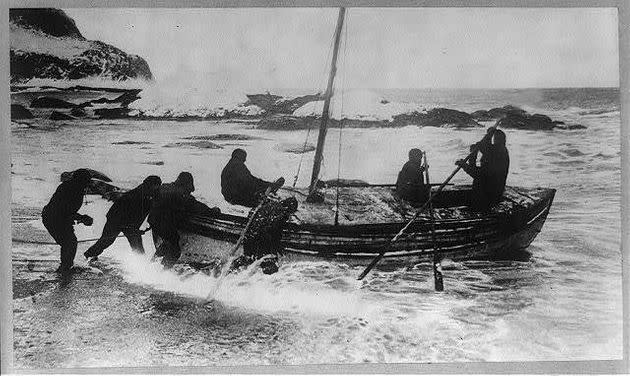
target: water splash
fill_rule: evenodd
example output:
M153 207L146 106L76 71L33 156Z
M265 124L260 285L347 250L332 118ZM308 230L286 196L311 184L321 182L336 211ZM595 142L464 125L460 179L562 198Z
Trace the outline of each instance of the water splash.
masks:
M118 263L124 277L129 282L147 285L157 289L197 298L206 299L211 291L216 291L213 299L225 304L262 312L288 312L311 315L331 315L335 316L364 314L376 309L374 303L363 298L363 292L354 288L354 282L342 279L340 284L348 287L340 291L327 285L322 281L310 281L300 272L312 268L312 263L294 263L283 265L275 275L266 275L261 272L256 263L252 264L244 272L229 274L221 281L221 286L217 290L219 278L185 266L167 270L158 262L152 262L149 256L136 254L122 247L111 254Z

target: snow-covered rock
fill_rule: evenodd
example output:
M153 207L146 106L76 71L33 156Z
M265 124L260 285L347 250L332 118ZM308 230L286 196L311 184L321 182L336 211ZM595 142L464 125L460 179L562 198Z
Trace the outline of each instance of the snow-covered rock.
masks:
M96 77L120 81L131 79L152 80L152 74L146 61L137 55L128 54L118 48L102 42L86 40L77 28L73 20L60 10L49 8L28 8L24 9L10 9L10 62L11 84L23 83L32 79L70 80Z

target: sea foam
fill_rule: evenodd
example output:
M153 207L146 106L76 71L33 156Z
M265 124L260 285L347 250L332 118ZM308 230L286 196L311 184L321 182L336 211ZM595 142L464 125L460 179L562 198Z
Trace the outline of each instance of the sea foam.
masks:
M338 120L345 119L372 121L392 121L394 116L414 112L424 112L425 110L421 105L414 103L391 102L374 92L366 90L352 90L340 93L333 97L331 101L331 118ZM323 110L324 101L318 101L306 104L295 111L292 115L300 117L320 117Z

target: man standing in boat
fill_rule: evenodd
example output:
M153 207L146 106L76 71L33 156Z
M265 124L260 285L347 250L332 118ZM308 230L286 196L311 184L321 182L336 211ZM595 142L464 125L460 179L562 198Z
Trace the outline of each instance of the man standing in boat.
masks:
M165 266L170 267L178 260L181 254L181 249L179 245L180 238L177 225L190 216L195 214L210 215L215 215L221 212L218 208L210 208L206 205L196 200L192 193L195 189L192 175L188 172L181 172L175 182L161 185L158 190L153 202L148 218L148 222L151 226L154 239L161 238L163 244L159 245L156 242L156 252L154 257L163 257L162 262Z
M85 169L78 169L72 173L70 178L60 184L51 198L49 203L42 209L42 216L43 224L57 244L61 245L61 264L58 271L62 273L68 273L72 268L77 248L77 240L73 227L75 223L81 223L87 226L92 226L93 220L90 216L79 214L78 211L82 205L85 191L91 179L91 175L89 171Z
M161 184L161 180L158 176L152 175L144 180L139 186L125 193L118 199L114 203L106 215L107 220L100 239L84 253L85 258L97 257L108 247L113 243L121 231L124 234L133 250L140 253L144 253L141 234L139 229L147 216L151 207L151 201Z
M509 167L509 154L505 144L506 142L506 136L504 132L500 130L494 130L491 143L489 138L487 142L479 143L473 146L476 150L482 153L479 166L476 166L476 156L470 158L468 164L461 160L455 162L473 178L472 201L472 205L479 209L487 209L500 201L504 193ZM489 131L493 131L492 127Z
M421 205L429 198L429 187L425 184L424 175L425 168L422 162L423 156L423 151L417 148L414 148L409 151L409 159L404 165L398 175L398 178L396 184L396 192L401 199L408 201L414 205Z
M226 201L232 204L250 207L256 207L260 201L266 189L271 186L274 190L280 187L284 184L284 178L282 177L272 183L263 180L253 176L245 164L247 153L242 149L238 148L233 151L232 156L224 168L221 174L221 191Z

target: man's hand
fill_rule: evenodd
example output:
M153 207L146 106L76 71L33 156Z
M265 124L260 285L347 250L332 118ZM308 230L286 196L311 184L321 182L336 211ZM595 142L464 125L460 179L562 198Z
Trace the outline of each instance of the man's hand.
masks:
M460 159L455 162L455 166L456 165L460 167L464 167L466 164L465 160Z

